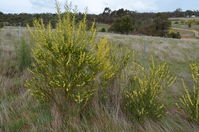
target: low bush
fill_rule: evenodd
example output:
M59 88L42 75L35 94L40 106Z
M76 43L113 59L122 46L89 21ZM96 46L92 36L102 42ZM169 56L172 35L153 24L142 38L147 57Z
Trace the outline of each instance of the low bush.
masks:
M0 28L3 28L3 22L0 22Z
M151 65L149 69L144 67L137 63L135 63L135 65L133 69L133 73L131 81L130 86L126 92L125 91L124 100L124 106L125 110L131 119L136 120L141 120L145 118L159 119L165 115L166 111L165 105L162 102L163 98L162 97L162 92L171 86L175 80L175 77L171 76L169 69L166 63L157 65L158 64L154 64L154 60L152 58L152 61Z
M192 73L192 77L195 84L194 83L193 89L188 89L183 81L184 91L185 89L184 94L184 95L180 97L180 103L177 104L177 105L184 113L188 114L191 119L198 122L199 124L199 64L191 64L190 66Z
M195 24L198 25L199 25L199 21L196 21Z
M21 71L22 71L26 68L30 66L32 61L31 53L31 49L30 45L26 42L24 38L22 37L17 46L17 51L16 49L17 53L16 51L17 55L17 68Z
M179 21L175 21L174 24L179 24Z
M193 19L191 19L186 22L189 28L193 27L192 26L196 21Z
M107 29L103 28L99 31L102 32L106 32L106 30Z
M172 38L182 39L181 38L181 37L180 33L173 30L169 30L167 33L167 37Z
M181 24L186 24L186 20L180 20Z

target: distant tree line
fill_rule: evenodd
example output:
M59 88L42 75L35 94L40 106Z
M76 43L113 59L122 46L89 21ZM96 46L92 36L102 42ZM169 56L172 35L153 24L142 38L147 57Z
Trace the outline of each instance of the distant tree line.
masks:
M154 13L153 12L141 13L134 11L126 10L122 8L122 9L112 11L110 8L106 7L102 13L98 15L94 14L88 14L87 17L88 25L92 25L92 21L94 20L98 23L102 23L111 25L109 31L114 32L129 34L129 33L138 34L142 34L156 36L169 36L165 34L169 31L167 31L171 25L170 21L167 19L170 17L186 17L199 16L199 11L190 11L192 10L182 11L180 8L175 10L174 12L170 12ZM27 24L31 26L33 25L33 20L36 19L42 18L44 22L44 24L50 23L54 28L57 21L57 15L52 13L30 14L26 13L14 14L4 14L0 11L0 28L4 25L11 26L16 26L20 25L22 26L26 26ZM83 15L82 13L78 13L77 16L77 21L82 19ZM103 28L102 31L106 31Z
M7 14L3 14L1 11L0 13L0 23L1 23L5 26L19 26L19 25L24 27L28 25L31 26L33 26L33 20L36 19L42 19L44 24L46 24L51 23L52 27L55 27L56 25L57 19L58 21L57 14L49 13L32 14L24 13L16 14L18 13L13 14L9 13ZM93 19L97 20L96 17L97 15L88 14L87 16L88 22L91 26ZM77 18L76 20L78 21L82 19L83 17L83 13L79 13L77 14Z

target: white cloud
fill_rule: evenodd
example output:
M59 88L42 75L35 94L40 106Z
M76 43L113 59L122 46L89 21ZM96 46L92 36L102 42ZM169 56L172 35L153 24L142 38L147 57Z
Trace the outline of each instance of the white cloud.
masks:
M114 0L114 2L110 0L108 3L109 6L113 9L117 9L122 8L132 10L144 11L149 10L156 10L157 8L156 1L158 0Z
M7 12L7 13L11 12L9 13L20 12L29 12L29 9L30 11L32 5L29 0L0 0L0 11Z
M36 12L34 11L39 12L44 12L42 13L50 12L54 12L55 10L55 0L29 0L32 6L31 10L33 11L31 12Z
M132 10L143 11L153 11L157 9L156 0L69 0L67 1L72 1L73 5L77 5L79 10L82 11L84 11L87 6L88 8L88 12L91 13L101 13L105 7L109 7L113 10L121 8ZM1 0L0 3L0 11L7 12L50 12L54 12L55 10L55 5L54 7L55 1L56 0ZM65 2L65 0L57 0L62 3L62 6Z
M131 10L144 11L150 10L151 11L156 10L158 8L156 4L156 1L158 0L72 0L73 4L78 5L79 8L82 12L85 7L88 7L88 9L90 12L91 13L101 13L105 7L109 7L113 10L114 10L122 8Z

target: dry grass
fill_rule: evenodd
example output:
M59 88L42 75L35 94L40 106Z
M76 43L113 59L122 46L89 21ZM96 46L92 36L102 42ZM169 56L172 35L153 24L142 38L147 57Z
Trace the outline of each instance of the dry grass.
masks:
M125 86L126 82L119 80L115 82L110 86L109 91L111 98L105 103L108 107L112 103L112 108L108 108L103 105L93 103L93 107L87 110L87 113L93 113L90 115L84 115L81 119L75 118L69 120L68 123L63 125L60 115L55 108L42 104L37 103L23 86L24 81L30 77L27 70L20 72L16 70L16 58L17 32L16 28L6 27L0 31L0 132L11 132L16 131L25 132L30 131L34 132L41 131L50 131L54 132L65 131L82 131L91 132L95 131L100 132L142 132L152 132L156 131L161 132L199 132L199 126L196 124L187 120L185 115L175 107L176 95L179 95L182 89L180 81L177 81L171 90L165 93L169 95L167 107L168 112L167 116L159 121L152 121L147 119L143 122L131 122L123 115L119 106L122 97L118 96L121 89ZM139 36L123 35L103 33L99 33L97 37L105 37L111 40L116 47L126 46L137 51L137 59L142 63L147 65L147 55L154 54L157 60L161 61L165 61L169 63L171 70L179 79L184 78L191 86L191 76L188 69L188 63L199 60L199 40L179 40L155 37ZM144 44L146 44L145 53L144 50ZM22 30L26 33L26 28Z

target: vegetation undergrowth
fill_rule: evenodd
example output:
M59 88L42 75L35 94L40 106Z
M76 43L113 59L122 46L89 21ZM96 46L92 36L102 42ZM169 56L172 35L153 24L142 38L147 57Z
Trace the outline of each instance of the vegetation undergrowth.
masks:
M131 119L138 120L142 120L145 118L158 119L164 116L166 112L166 106L162 103L163 101L163 92L171 86L175 80L175 77L172 76L166 63L160 64L155 64L153 57L152 58L152 60L149 69L135 62L132 71L133 69L133 75L132 75L129 87L124 96L125 100L124 108L129 114Z
M185 113L189 115L189 118L199 123L199 64L197 63L193 63L195 64L190 64L190 67L192 72L192 76L194 83L193 87L192 89L188 89L185 83L184 82L183 80L184 94L184 95L180 97L180 103L177 104L178 107Z
M17 60L17 66L18 66L17 68L21 71L22 71L26 68L30 66L32 61L31 52L31 48L30 46L25 39L25 38L22 37L18 44L16 48L17 48L16 50L17 54L16 52Z

